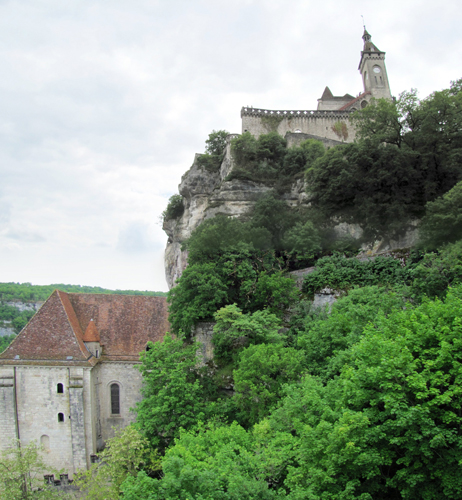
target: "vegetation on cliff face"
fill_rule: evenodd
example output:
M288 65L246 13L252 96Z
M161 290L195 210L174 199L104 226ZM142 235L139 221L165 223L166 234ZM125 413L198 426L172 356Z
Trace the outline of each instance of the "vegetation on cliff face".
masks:
M366 108L357 118L361 128L358 143L316 153L307 173L314 204L305 210L291 210L272 192L241 220L216 217L201 224L186 244L190 258L188 267L169 296L172 328L177 335L151 347L142 356L141 370L145 380L145 399L138 407L138 430L161 455L161 471L145 466L138 473L127 472L120 488L124 499L234 499L347 500L460 498L462 451L462 242L459 235L458 181L462 174L457 111L462 94L458 84L419 103L414 94L404 94L397 104L380 101ZM358 222L371 237L383 231L391 235L399 229L395 219L401 216L404 224L424 215L422 248L394 256L362 261L332 251L328 220L334 215L339 220ZM242 172L256 180L266 168L274 176L289 153L282 139L270 134L257 141L244 134L233 145ZM197 320L214 319L215 360L200 368L195 360L196 344L187 336ZM330 310L312 308L311 295L322 288L333 288L342 293ZM316 262L316 270L307 276L301 293L286 273L301 263ZM297 150L292 157L304 160L304 153Z

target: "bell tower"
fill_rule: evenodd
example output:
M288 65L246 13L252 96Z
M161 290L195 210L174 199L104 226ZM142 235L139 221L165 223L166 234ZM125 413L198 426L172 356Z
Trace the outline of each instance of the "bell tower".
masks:
M364 46L361 55L360 63L358 68L363 78L364 92L370 92L373 98L383 98L392 99L385 64L385 52L381 51L372 43L370 35L364 27L364 33L362 37L364 41Z

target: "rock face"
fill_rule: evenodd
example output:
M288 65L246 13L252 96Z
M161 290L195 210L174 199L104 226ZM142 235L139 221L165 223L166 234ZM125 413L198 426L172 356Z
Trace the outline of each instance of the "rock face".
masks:
M236 180L226 180L234 165L230 149L230 142L236 135L228 135L227 145L221 167L218 172L211 172L200 166L197 161L200 155L196 155L193 165L183 176L178 189L183 198L184 206L184 212L181 217L164 221L163 228L168 236L168 240L164 258L167 283L170 289L184 270L187 264L187 251L181 251L181 245L203 221L218 214L224 214L234 217L242 215L251 209L259 198L271 189L270 187L250 181ZM293 205L304 202L306 197L303 181L298 181L287 198L287 202Z
M168 236L164 259L166 277L169 288L172 288L187 266L187 252L181 249L182 243L190 237L192 232L205 220L219 214L223 214L233 217L243 215L251 209L259 198L269 191L272 187L250 181L234 179L230 181L226 180L234 166L231 150L231 140L238 135L230 134L227 138L227 144L220 170L213 172L200 165L197 159L202 155L196 154L192 167L183 175L179 188L179 193L183 197L184 211L180 217L164 221L163 228ZM402 248L408 248L414 246L417 238L417 229L412 229L395 241L386 241L382 240L364 244L362 248L363 255L370 256ZM292 207L309 204L310 198L303 179L299 179L292 186L289 192L281 197ZM334 228L339 237L349 235L356 239L361 239L362 233L360 226L342 223ZM334 145L325 143L326 148ZM296 143L298 136L291 142ZM292 139L287 137L289 144Z

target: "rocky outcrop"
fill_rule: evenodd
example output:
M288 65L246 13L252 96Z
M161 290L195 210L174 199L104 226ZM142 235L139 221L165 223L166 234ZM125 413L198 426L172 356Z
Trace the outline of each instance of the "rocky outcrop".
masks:
M216 172L211 172L200 166L197 160L200 155L196 155L193 165L183 176L179 188L179 193L183 196L184 211L181 217L164 221L163 228L168 236L167 246L165 252L165 268L167 282L170 288L181 275L187 264L187 252L181 249L182 243L189 238L193 230L197 228L203 221L218 214L225 214L232 217L236 217L244 214L250 210L258 199L272 188L265 185L249 181L235 179L231 180L226 180L234 165L230 150L230 140L237 135L229 135L223 161L220 170ZM303 181L299 181L288 196L288 203L295 205L306 197L303 186Z
M163 221L163 228L168 236L168 240L164 258L166 277L169 288L172 288L187 266L187 251L181 249L182 245L191 235L194 230L205 220L219 214L235 217L245 214L252 208L258 199L271 189L269 186L251 181L235 179L227 180L234 167L234 163L231 153L231 140L238 135L232 134L228 136L223 162L219 170L211 171L200 165L198 158L202 155L196 154L193 165L183 176L179 188L179 193L183 197L184 211L180 217ZM417 229L409 230L396 240L381 240L364 244L362 248L362 256L368 256L375 255L390 251L414 246L417 239ZM296 181L282 198L292 207L309 204L310 196L303 178ZM350 236L356 239L360 239L362 235L362 229L356 225L341 223L334 228L338 237ZM327 148L335 144L325 144ZM294 139L293 144L297 143Z

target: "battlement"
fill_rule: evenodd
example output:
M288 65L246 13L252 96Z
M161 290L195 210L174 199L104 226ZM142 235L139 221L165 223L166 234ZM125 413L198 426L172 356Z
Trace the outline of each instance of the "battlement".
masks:
M263 117L288 118L333 118L338 120L342 119L348 119L352 111L326 110L269 110L250 107L243 107L241 110L241 118L246 116L255 117Z
M350 121L352 111L346 110L271 110L249 107L243 107L241 110L242 128L242 133L249 132L255 137L272 132L276 132L280 135L284 137L288 134L298 133L307 134L321 140L327 140L349 142L353 142L355 135L355 130ZM346 132L342 138L335 132L339 127Z

